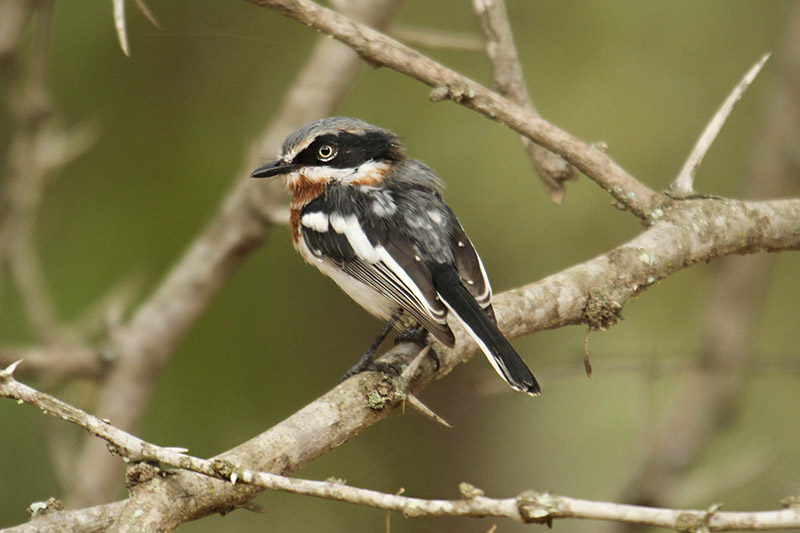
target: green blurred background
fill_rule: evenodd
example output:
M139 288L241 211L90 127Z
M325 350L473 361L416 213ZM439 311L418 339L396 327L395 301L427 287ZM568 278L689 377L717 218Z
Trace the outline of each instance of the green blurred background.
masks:
M140 300L148 294L211 217L242 168L247 149L274 112L318 35L304 26L246 2L148 0L162 27L156 30L129 5L130 59L119 50L109 2L58 2L54 15L48 78L58 121L69 127L86 122L99 133L90 151L65 167L47 189L36 234L50 289L63 319L72 319L119 281L131 276L141 281ZM529 488L582 498L616 501L646 450L647 435L698 348L712 263L685 270L654 286L624 308L626 320L609 331L589 336L595 377L588 381L582 369L584 327L570 327L514 341L544 386L539 400L508 391L480 356L426 389L422 399L455 426L449 431L410 411L396 414L297 473L315 480L335 476L357 486L432 498L458 497L457 483L467 480L493 496L507 497ZM767 50L778 51L790 1L509 1L512 22L533 100L544 117L587 142L606 142L613 158L645 183L660 190L669 184L713 112L748 68ZM160 445L185 446L198 456L212 456L258 434L328 390L369 343L381 326L294 252L286 228L279 227L232 278L178 347L137 435ZM613 209L608 195L584 177L570 185L564 207L550 203L512 131L451 103L428 103L429 88L388 70L365 68L340 111L400 133L410 153L435 168L447 182L446 197L477 245L497 293L539 279L611 249L642 231L632 216ZM795 253L779 255L753 346L767 364L755 369L742 392L747 407L705 450L673 505L702 508L723 500L727 510L776 509L780 498L800 491L800 414L797 340L800 261ZM0 527L21 523L31 502L61 495L43 435L57 425L32 408L0 400ZM238 512L182 526L185 531L384 531L385 512L269 492L256 500L267 513ZM729 121L698 174L698 190L736 197L762 122L766 95L776 79L780 55L774 56ZM400 24L480 34L470 1L409 1L399 15ZM14 285L4 278L0 298L0 345L32 342ZM394 514L391 531L488 531L495 520L406 519ZM486 84L489 71L483 52L421 49L436 59ZM46 383L31 383L82 406L91 406L91 388L80 384L48 390ZM9 109L1 106L0 141L5 154L11 134ZM597 524L559 520L558 531L593 531ZM530 527L500 521L498 531L530 531ZM794 357L788 371L767 361Z

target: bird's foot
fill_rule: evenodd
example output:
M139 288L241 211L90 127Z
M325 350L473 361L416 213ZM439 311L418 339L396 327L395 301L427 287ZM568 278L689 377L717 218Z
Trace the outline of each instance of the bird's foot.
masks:
M363 357L359 362L352 366L339 380L340 383L355 375L368 371L372 371L388 373L393 373L396 375L401 375L401 370L399 366L393 363L389 363L375 362L368 358L364 361Z
M411 328L402 332L396 337L394 342L395 346L405 342L410 342L416 344L421 347L425 347L428 343L427 341L428 331L424 328L418 327L420 328ZM435 370L439 370L441 365L438 355L432 346L428 351L428 356L433 360Z

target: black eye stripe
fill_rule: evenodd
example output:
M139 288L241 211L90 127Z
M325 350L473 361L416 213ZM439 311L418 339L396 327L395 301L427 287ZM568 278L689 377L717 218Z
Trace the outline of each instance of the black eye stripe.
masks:
M329 166L337 168L355 168L368 161L381 161L398 159L400 147L397 140L383 132L369 132L361 134L357 134L346 132L340 132L336 134L325 134L318 137L307 147L295 156L292 163L304 166Z

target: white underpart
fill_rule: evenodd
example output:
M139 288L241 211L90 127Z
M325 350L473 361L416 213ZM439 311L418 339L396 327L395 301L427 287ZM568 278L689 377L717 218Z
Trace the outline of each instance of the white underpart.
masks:
M362 282L346 273L323 257L315 255L307 246L303 239L299 240L298 249L303 257L311 264L317 267L322 273L330 278L351 298L371 314L382 320L388 320L397 308L397 304Z
M329 218L327 214L319 211L315 212L304 213L301 219L301 225L319 233L324 233L328 231L329 225Z
M432 310L422 292L405 271L382 245L373 246L354 215L343 216L335 212L328 217L330 228L337 233L344 235L359 260L370 265L381 263L387 267L404 287L413 295L418 307L435 321L441 323L445 322L442 313L437 313ZM301 238L298 247L300 252L307 261L316 266L326 275L334 280L350 297L375 316L387 320L398 307L398 303L343 271L335 265L321 257L314 254Z

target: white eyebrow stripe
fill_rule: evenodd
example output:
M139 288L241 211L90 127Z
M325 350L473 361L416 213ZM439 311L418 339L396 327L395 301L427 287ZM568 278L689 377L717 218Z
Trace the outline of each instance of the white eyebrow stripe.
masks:
M311 137L306 139L302 142L292 147L292 149L283 155L283 160L289 164L295 157L312 143L316 138Z

